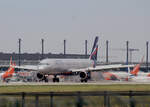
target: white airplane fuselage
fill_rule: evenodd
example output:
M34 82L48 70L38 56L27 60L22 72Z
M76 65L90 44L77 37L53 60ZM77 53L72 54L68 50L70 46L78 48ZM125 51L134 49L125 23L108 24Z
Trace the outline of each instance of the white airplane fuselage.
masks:
M129 81L140 82L150 82L150 76L148 76L150 73L139 72L137 76L131 76L131 78L127 72L109 72L117 76L117 78L118 76L120 80L124 80L125 78L129 78Z
M92 60L86 59L45 59L43 60L39 63L38 68L39 73L46 74L51 74L67 72L73 69L81 69L89 67L92 67L94 62Z

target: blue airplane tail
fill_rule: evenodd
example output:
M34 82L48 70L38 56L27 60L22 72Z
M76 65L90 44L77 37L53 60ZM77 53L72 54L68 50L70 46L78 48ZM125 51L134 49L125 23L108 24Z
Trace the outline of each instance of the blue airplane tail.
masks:
M96 36L92 50L90 55L89 59L94 61L93 67L97 66L96 65L97 58L98 46L98 36Z
M92 50L89 58L91 60L97 60L97 56L98 48L98 36L96 36Z

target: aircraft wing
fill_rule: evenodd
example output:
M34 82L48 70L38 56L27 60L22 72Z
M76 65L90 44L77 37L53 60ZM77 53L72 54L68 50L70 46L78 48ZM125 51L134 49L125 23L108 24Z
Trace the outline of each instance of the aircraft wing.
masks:
M13 68L17 69L31 71L38 71L38 67L35 65L26 65L22 66L16 66ZM8 69L9 67L9 65L0 65L0 70L4 70L4 71Z
M88 71L92 71L90 72L98 71L96 72L101 71L105 71L114 70L118 70L122 68L134 67L136 65L125 65L119 64L115 65L101 65L94 67L96 68L90 67L83 69L73 69L69 71L75 72Z
M25 70L30 71L38 71L38 67L35 65L26 65L22 66L15 66L15 69Z

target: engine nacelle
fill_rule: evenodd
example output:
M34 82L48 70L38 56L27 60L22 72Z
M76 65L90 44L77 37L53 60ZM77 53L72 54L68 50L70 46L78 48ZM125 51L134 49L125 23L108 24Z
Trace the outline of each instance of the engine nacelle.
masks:
M83 71L81 72L80 72L79 76L80 74L80 78L85 79L86 79L88 75L87 72Z
M37 77L42 80L43 78L44 80L44 75L40 73L37 73Z

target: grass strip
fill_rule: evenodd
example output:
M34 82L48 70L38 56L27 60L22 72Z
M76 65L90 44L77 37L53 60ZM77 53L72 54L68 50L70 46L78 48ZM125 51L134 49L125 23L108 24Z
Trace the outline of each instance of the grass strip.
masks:
M70 92L74 91L72 92L79 91L127 91L131 90L136 91L150 91L150 85L146 84L142 85L142 84L131 85L121 84L116 84L114 85L14 85L4 86L0 86L0 93L7 93L24 92L67 92L72 91Z

